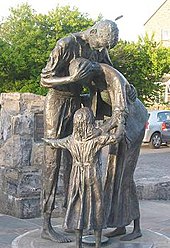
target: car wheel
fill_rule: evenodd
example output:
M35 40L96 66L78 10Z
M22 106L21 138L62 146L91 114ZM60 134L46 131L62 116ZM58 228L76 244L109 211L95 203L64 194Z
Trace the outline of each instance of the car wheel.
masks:
M152 148L156 149L160 148L161 144L161 135L158 133L154 133L151 138L150 142L149 143L150 148Z

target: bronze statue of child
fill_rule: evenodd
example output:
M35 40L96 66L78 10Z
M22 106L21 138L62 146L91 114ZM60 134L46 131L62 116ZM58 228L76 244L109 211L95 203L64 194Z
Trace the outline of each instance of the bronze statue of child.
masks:
M106 228L104 216L103 192L102 181L101 161L100 160L101 151L103 147L111 143L118 143L123 136L124 132L123 124L117 122L121 111L115 111L112 117L98 128L96 125L93 113L88 107L84 107L76 111L73 121L73 134L63 139L42 139L48 144L55 148L60 148L68 149L72 155L73 161L72 169L69 182L68 203L63 226L65 230L75 230L76 236L76 248L82 248L82 239L83 229L94 230L96 242L96 248L101 247L101 236L102 228Z

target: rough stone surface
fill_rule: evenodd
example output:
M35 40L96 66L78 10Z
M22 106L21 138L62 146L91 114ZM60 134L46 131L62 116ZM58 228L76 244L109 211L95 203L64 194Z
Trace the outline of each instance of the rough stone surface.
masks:
M134 177L136 182L137 187L138 195L140 199L153 200L170 200L170 162L169 164L170 158L170 147L168 146L163 146L162 145L160 149L149 149L147 145L142 145L141 150L137 166Z
M41 180L43 156L43 142L36 143L34 139L35 129L35 115L43 112L44 102L45 97L36 95L29 93L3 93L0 100L1 106L0 117L0 185L1 183L0 192L0 212L22 218L32 218L40 215L41 208L40 204L41 190L42 189Z
M170 181L164 182L152 182L142 183L140 182L137 186L137 191L139 199L152 200L170 200Z

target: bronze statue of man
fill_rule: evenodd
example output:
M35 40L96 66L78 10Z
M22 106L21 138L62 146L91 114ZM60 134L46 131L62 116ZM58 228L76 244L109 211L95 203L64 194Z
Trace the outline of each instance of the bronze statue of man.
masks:
M72 133L72 119L75 112L80 106L80 95L82 88L82 84L74 84L74 82L83 78L91 73L92 67L85 63L83 63L77 72L70 76L68 68L70 63L73 59L81 57L89 59L91 61L104 63L112 66L107 49L116 46L118 39L118 29L116 24L109 20L104 20L97 23L92 27L85 31L73 34L57 41L56 45L51 54L46 66L42 71L41 78L41 85L50 89L46 97L44 112L44 123L45 129L44 138L62 138ZM43 227L41 235L44 238L59 242L69 242L70 240L64 236L56 232L51 225L51 214L54 209L55 201L61 158L61 150L57 149L55 150L48 146L45 146L45 153L43 169ZM70 170L67 166L67 172L64 173L68 182L68 179L72 163L70 155L68 151L64 158L67 159L67 164L70 164Z

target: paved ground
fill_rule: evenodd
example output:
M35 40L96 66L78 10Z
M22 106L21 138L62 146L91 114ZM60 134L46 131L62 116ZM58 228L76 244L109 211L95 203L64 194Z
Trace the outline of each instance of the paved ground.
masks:
M154 232L157 232L162 234L170 238L170 201L147 201L143 200L145 201L140 201L141 217L141 225L142 229L148 229ZM26 220L20 219L13 217L4 215L0 215L0 248L10 248L13 240L14 239L18 236L25 233L25 232L30 231L36 229L40 229L42 224L42 220L41 218L29 219ZM61 224L63 219L59 218L58 219L54 218L53 221L53 225ZM163 248L165 247L160 247Z
M170 181L170 146L163 146L162 145L160 149L149 149L147 145L143 145L140 151L140 154L135 172L135 179L141 181L152 181L159 182Z
M140 155L138 164L137 169L135 173L135 179L141 181L149 182L153 182L168 181L170 177L170 148L162 148L158 150L153 150L143 147ZM157 232L170 238L170 200L163 201L163 200L156 201L150 200L140 200L141 218L141 225L142 229L148 229L154 232ZM0 248L10 248L13 240L20 235L32 230L36 229L40 229L42 225L42 218L29 219L25 220L16 218L11 216L0 214ZM62 219L60 218L53 218L53 225L62 224ZM165 248L165 245L161 246L155 248ZM169 244L166 248L170 247Z
M161 148L159 149L148 149L148 146L144 145L146 146L142 146L140 154L134 176L136 182L138 193L138 195L140 199L151 200L170 200L170 145L169 147L165 146L161 146Z

